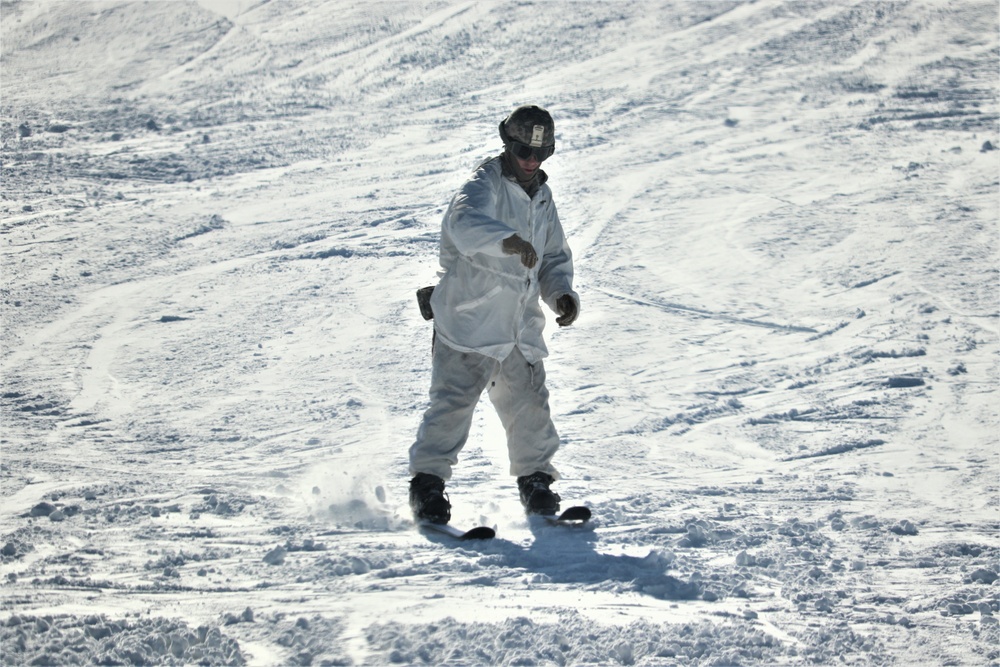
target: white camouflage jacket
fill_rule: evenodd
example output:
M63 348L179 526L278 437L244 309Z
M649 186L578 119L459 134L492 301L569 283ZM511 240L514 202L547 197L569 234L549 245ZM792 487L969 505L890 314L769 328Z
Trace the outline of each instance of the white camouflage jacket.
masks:
M531 199L518 182L503 175L500 155L483 163L453 198L442 222L440 261L442 277L431 298L438 339L458 351L474 352L503 361L516 345L529 363L535 363L548 355L542 333L546 319L539 305L539 297L556 313L556 299L565 294L571 295L579 307L579 296L572 290L573 272L572 255L564 234L549 186L543 182ZM538 263L530 270L521 264L520 256L503 254L502 241L514 234L531 243L539 257Z

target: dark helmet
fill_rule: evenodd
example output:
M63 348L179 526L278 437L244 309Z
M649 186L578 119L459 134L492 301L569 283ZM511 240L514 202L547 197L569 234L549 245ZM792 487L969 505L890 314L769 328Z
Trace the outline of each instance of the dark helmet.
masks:
M533 149L543 149L535 154L542 153L544 157L539 156L540 160L550 155L554 150L554 123L550 114L543 108L533 105L527 105L516 108L505 120L500 122L499 130L500 136L508 150L512 144L520 144L528 150Z

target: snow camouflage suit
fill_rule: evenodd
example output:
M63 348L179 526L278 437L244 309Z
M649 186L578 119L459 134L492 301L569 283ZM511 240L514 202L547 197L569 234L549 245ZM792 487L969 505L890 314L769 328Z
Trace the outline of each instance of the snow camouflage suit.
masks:
M555 312L558 297L569 294L579 307L579 297L573 290L573 260L543 171L539 170L537 187L531 197L505 168L502 155L481 164L452 200L442 222L440 261L441 278L431 297L436 334L429 406L410 452L410 473L429 473L447 480L467 439L475 406L486 387L506 432L512 475L523 476L539 471L559 477L551 462L560 441L550 417L543 359L547 354L542 332L546 320L538 301L542 300ZM524 267L518 255L504 254L501 242L515 234L532 244L540 259L532 269Z

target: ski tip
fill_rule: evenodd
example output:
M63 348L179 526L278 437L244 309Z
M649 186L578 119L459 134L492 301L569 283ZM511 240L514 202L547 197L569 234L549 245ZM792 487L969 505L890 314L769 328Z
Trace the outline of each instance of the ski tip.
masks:
M580 505L565 509L562 514L556 515L555 514L544 516L545 520L554 525L569 526L581 526L591 520L590 508Z
M562 522L587 522L592 516L591 509L585 506L575 506L566 509L561 514L556 517L552 517L555 521Z
M423 530L444 534L460 540L480 540L491 539L495 537L495 529L484 526L477 526L468 530L463 530L448 524L440 524L422 521L417 524Z
M495 537L495 529L483 526L478 526L465 532L460 538L464 540L478 540L491 539Z

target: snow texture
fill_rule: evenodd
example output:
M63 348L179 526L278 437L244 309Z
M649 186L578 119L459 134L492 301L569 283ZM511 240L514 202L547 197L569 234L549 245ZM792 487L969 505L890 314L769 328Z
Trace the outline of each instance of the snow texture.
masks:
M998 14L995 0L392 2L300 0L98 1L3 0L2 6L2 463L0 659L1 664L1000 665L998 238ZM450 197L479 161L498 153L497 121L523 102L546 105L556 120L557 152L545 165L576 260L582 315L569 329L547 324L551 402L561 437L559 494L595 509L587 528L530 523L521 513L498 421L485 402L449 490L458 526L495 525L493 541L464 543L415 530L406 507L406 454L427 401L431 329L418 312L414 291L434 281L440 219Z

